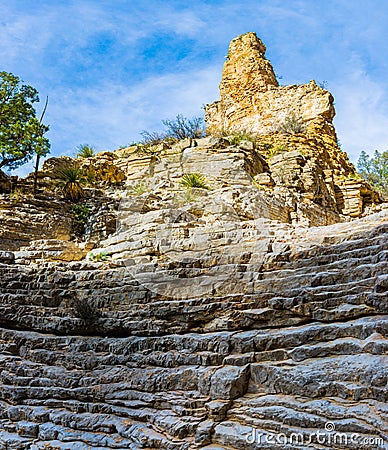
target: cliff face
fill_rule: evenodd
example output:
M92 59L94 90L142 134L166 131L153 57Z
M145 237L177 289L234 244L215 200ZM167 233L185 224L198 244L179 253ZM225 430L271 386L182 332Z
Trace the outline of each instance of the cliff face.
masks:
M333 96L326 90L320 87L313 81L304 85L279 86L270 62L265 57L265 46L255 33L247 33L232 40L224 66L220 86L220 100L206 106L205 117L208 135L222 135L239 134L254 136L259 149L269 149L264 155L294 151L292 155L284 153L269 168L276 185L284 184L289 188L298 190L301 185L305 186L300 192L303 198L313 199L317 203L328 205L340 213L358 218L368 203L379 202L378 196L368 185L357 178L354 168L338 145L336 133L332 121L335 114ZM292 174L283 184L285 171ZM268 187L272 182L268 183L268 178L261 178ZM297 178L296 173L301 173L302 183Z
M263 134L277 131L279 127L290 115L295 117L310 130L318 127L328 133L335 135L332 120L335 114L333 97L329 92L321 88L313 81L305 85L279 86L270 62L265 58L266 47L255 33L248 33L232 40L229 49L224 66L220 88L220 100L211 104L206 107L207 134L214 134L224 131L232 132L241 131Z
M35 199L30 193L31 177L19 183L19 195L0 195L0 449L171 449L334 449L349 448L371 449L388 448L387 406L388 290L388 210L371 186L357 176L345 153L340 151L323 100L305 122L307 129L297 133L270 132L265 126L255 137L234 133L149 146L134 146L71 162L88 169L94 180L80 203L90 211L82 233L75 236L73 205L63 199L57 188L56 168L69 158L51 158L39 173L40 194ZM251 33L233 41L224 73L221 96L236 107L233 122L238 127L252 103L273 91L284 103L271 100L267 114L283 114L288 90L308 90L331 101L328 93L315 86L279 88L269 62L264 59L265 46ZM182 183L187 175L200 174L204 187L185 187ZM305 99L299 103L300 111L307 111Z
M125 203L125 198L133 198L133 188L142 188L153 210L175 209L179 205L195 203L199 210L205 211L207 202L222 199L241 220L254 217L307 226L327 225L376 212L381 209L379 195L368 183L357 176L345 153L337 150L332 136L302 133L261 135L253 142L246 140L235 141L236 137L189 139L173 144L160 144L144 154L135 146L112 153L103 153L84 161L75 161L81 167L92 168L92 173L97 182L95 188L86 188L87 197L86 202L91 211L87 240L96 242L116 228L116 209ZM87 251L71 241L72 214L70 205L63 201L57 189L56 170L58 165L69 162L69 157L48 159L39 173L40 186L44 188L45 194L35 198L30 194L32 176L23 181L20 198L4 195L0 197L0 245L3 250L34 250L34 246L38 248L37 257L45 249L34 241L51 240L52 258L58 252L59 258L67 245L71 254L84 257ZM185 199L186 192L181 183L182 175L197 172L206 177L210 189L196 192L192 199ZM85 248L91 249L88 243Z

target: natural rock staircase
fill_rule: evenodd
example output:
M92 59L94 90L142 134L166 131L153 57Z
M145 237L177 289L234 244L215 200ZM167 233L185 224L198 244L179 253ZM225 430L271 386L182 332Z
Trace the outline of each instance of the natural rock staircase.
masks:
M150 262L134 266L123 264L119 256L108 263L81 262L0 265L1 306L0 311L1 384L0 389L0 449L157 449L242 449L247 448L286 449L388 448L387 402L388 298L388 237L387 209L361 220L324 227L305 229L273 223L266 251L237 262L224 249L218 265L209 267L182 260L157 264ZM201 279L210 285L199 298L183 291L181 297L168 298L167 289L146 289L150 279L145 273L167 276L170 283ZM330 427L343 434L342 441L334 441L335 435ZM325 434L319 441L316 435L317 430ZM297 442L286 441L293 433ZM343 443L353 435L355 441Z
M30 192L32 175L18 182L18 190L0 195L0 449L98 449L220 449L388 449L387 399L388 299L388 209L374 188L358 177L345 152L340 150L332 120L335 114L332 95L313 81L306 85L278 86L271 64L265 57L265 46L252 32L231 41L220 87L220 101L206 106L207 137L144 146L136 145L74 161L67 157L47 159L38 174L40 190L35 198ZM58 195L57 168L68 161L88 169L95 179L82 203L90 210L81 243L74 239L76 220L73 207ZM206 181L207 190L183 187L184 175L199 173ZM281 130L292 111L300 129Z

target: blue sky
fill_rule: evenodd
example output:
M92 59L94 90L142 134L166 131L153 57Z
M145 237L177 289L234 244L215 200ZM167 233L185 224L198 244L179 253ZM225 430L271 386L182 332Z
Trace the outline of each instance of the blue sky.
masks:
M354 162L361 150L388 150L388 2L384 0L370 0L366 2L355 0L255 0L235 1L125 0L0 0L0 70L12 72L38 89L42 100L49 95L49 104L45 122L51 126L48 135L52 145L52 155L73 154L78 145L88 143L100 150L112 150L139 139L141 130L155 131L163 128L161 121L181 113L188 117L202 114L202 106L217 99L222 68L229 42L234 36L254 30L267 46L267 53L282 84L307 83L312 79L328 82L328 88L335 96L337 114L335 124L342 147Z

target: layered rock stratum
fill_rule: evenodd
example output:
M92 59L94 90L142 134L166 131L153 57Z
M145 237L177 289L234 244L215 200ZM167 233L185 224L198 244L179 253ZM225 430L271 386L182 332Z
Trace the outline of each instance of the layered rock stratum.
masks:
M295 115L310 129L319 128L321 135L323 132L335 135L335 131L332 122L335 115L334 98L329 92L314 81L304 85L279 86L278 82L271 64L265 57L266 48L262 41L253 33L247 33L236 38L231 41L223 70L220 88L220 100L206 106L207 131L212 134L223 130L234 131L247 131L265 134L269 132L275 132L287 116L291 114Z
M92 170L97 183L81 202L91 211L82 236L75 237L73 207L57 193L56 167L68 158L51 158L39 173L40 193L35 197L28 194L31 177L19 182L20 196L0 195L0 449L228 449L388 449L387 367L388 209L374 188L359 177L335 138L331 95L312 83L306 86L278 87L270 62L264 58L265 47L253 32L232 41L221 84L221 103L208 107L208 137L148 146L133 146L75 162ZM290 106L305 126L302 132L288 133L268 128L262 110L279 123L290 113ZM202 174L208 188L183 188L182 176L194 173ZM218 115L209 118L215 107Z

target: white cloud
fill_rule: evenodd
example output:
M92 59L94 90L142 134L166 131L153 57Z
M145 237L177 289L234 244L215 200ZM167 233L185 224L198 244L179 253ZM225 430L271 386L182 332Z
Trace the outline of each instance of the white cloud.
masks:
M160 28L166 30L172 31L177 34L189 37L193 37L197 35L200 30L207 25L192 11L175 11L170 9L162 9L159 13L159 17L157 14L153 22L153 27Z
M113 150L140 138L140 132L144 130L152 131L163 128L162 119L173 118L180 113L188 117L203 115L202 105L218 98L218 91L217 86L219 81L220 67L209 67L198 71L151 77L135 86L113 85L106 84L87 90L81 89L59 91L56 98L50 101L46 116L46 122L51 124L50 130L53 138L49 135L52 145L51 156L62 154L72 155L79 144L86 143L96 146L98 150ZM15 173L25 174L26 170L22 168Z
M17 15L8 7L4 5L0 7L0 14L2 18L0 25L0 57L1 65L6 69L23 55L26 63L34 60L34 59L47 44L52 31L46 25L48 18L46 17L41 23L42 27L39 27L37 17L27 14Z
M360 152L364 150L370 153L377 149L381 151L388 149L388 86L371 78L362 67L362 63L357 56L353 56L349 62L348 72L343 77L342 81L335 86L333 90L338 101L336 105L337 115L335 122L338 136L343 148L348 154L352 161L356 162Z

